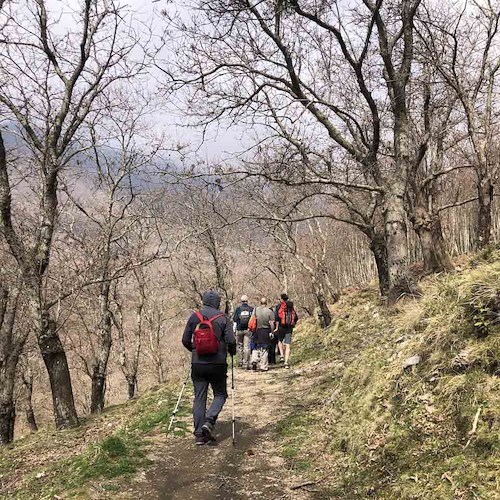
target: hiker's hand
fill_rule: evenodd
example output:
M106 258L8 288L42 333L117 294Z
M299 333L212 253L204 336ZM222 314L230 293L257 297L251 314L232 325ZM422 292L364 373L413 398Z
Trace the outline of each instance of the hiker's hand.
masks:
M274 332L271 332L269 335L270 339L273 340L274 338Z
M228 346L228 351L231 356L234 356L236 353L236 345L230 344Z

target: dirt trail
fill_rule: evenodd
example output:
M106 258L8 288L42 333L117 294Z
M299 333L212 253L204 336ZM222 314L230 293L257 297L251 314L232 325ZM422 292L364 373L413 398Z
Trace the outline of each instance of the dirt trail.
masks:
M142 481L128 492L128 498L155 499L203 500L221 499L230 500L251 499L273 500L277 499L306 500L314 497L302 489L292 490L288 487L304 482L304 478L293 475L277 452L278 443L272 431L273 423L282 418L289 409L289 402L285 395L289 373L280 367L265 373L235 370L236 400L236 445L232 446L231 413L231 401L229 397L217 424L217 444L213 446L194 447L194 436L180 438L159 436L151 458L155 465L143 476ZM183 404L190 407L191 401L189 395Z

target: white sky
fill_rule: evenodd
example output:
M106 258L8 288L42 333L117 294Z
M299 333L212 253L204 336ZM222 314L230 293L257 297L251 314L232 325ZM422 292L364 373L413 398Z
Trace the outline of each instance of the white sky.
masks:
M233 126L228 128L222 124L210 128L204 139L201 128L187 127L188 121L181 111L173 106L169 106L168 102L161 100L162 107L152 119L152 126L160 132L164 132L171 140L172 144L190 144L190 149L196 152L197 158L208 162L221 160L234 157L239 152L247 148L251 142L250 133L242 128ZM160 37L166 26L166 21L160 13L161 10L176 4L176 8L184 9L182 0L115 0L119 5L129 7L138 22L151 23L154 34ZM77 0L46 0L46 5L50 17L55 18L55 13L73 10L73 3ZM151 80L153 88L156 87L155 76L159 81L163 78L162 73L158 70ZM60 21L62 30L68 22L73 22L69 16L62 16ZM160 59L169 60L168 53L164 52L160 54Z
M171 136L174 143L190 143L197 151L199 156L207 161L231 158L248 147L251 142L250 133L241 127L232 126L228 127L223 124L211 127L204 139L201 128L195 129L185 126L188 122L179 110L172 107L167 109L158 115L158 124ZM153 31L160 36L167 25L160 12L176 3L176 8L182 11L184 3L182 0L121 0L120 4L129 6L139 18L153 20ZM168 60L168 54L162 53L160 58ZM159 78L162 78L160 73Z

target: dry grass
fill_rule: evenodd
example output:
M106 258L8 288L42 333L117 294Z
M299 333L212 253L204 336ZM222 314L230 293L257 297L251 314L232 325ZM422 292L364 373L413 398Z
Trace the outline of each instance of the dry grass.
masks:
M302 449L306 452L311 444L328 436L322 455L314 458L315 475L330 471L331 478L327 494L334 498L427 498L431 499L470 498L500 498L498 471L500 467L500 328L498 321L500 310L500 254L496 251L472 260L462 272L428 279L421 283L424 294L419 301L409 299L388 310L377 304L374 291L366 290L345 296L335 307L336 320L328 330L321 331L310 321L301 326L295 346L305 365L318 358L328 362L320 375L324 383L312 385L309 406L302 410L311 416L314 431L309 430ZM422 359L417 366L403 370L402 363L407 358L418 354ZM301 460L301 449L295 448L296 459Z
M122 487L126 478L148 463L147 454L150 435L165 432L174 405L175 397L170 384L154 388L137 400L108 408L102 415L86 419L79 428L61 431L44 430L22 439L0 452L0 497L39 500L57 498L109 498ZM172 389L177 390L177 383Z

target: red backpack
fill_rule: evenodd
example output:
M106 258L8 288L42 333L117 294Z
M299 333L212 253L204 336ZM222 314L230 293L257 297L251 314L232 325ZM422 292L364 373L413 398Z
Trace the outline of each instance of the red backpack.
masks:
M297 321L297 315L292 301L281 302L278 312L278 316L280 320L280 325L287 327L294 327Z
M195 349L198 355L203 355L214 354L218 352L220 342L217 338L212 322L218 318L225 315L221 313L209 319L205 319L198 311L194 311L200 321L196 327L194 333L194 343Z

